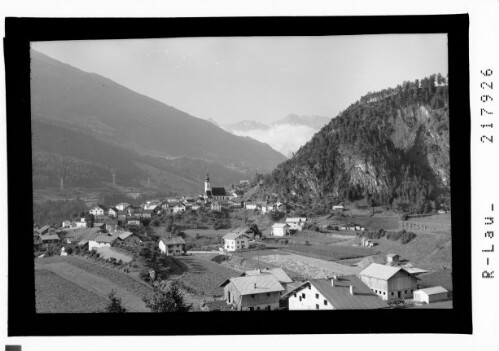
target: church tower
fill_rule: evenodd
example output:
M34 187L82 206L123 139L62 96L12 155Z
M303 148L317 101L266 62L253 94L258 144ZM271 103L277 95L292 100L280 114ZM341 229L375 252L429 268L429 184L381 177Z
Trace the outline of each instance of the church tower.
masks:
M211 194L211 186L210 181L208 173L207 176L205 180L205 195L208 195L208 190Z

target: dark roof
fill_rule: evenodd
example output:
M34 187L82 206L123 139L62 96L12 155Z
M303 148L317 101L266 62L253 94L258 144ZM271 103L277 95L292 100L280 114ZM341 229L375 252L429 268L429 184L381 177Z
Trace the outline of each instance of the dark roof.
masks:
M162 242L166 245L172 245L185 244L185 242L183 238L178 236L176 237L161 238L160 241L164 241Z
M118 236L116 235L110 235L106 233L103 233L99 235L94 239L93 240L97 242L107 243L111 243L115 241L116 240Z
M340 277L334 280L334 287L329 279L317 279L311 280L294 290L299 291L311 284L328 300L335 309L372 309L389 308L388 304L380 298L365 284L355 275L349 275ZM350 286L353 286L354 292L353 296L350 292Z
M212 196L226 196L226 193L225 188L221 187L215 187L211 189Z
M49 235L44 235L40 236L40 238L42 242L46 240L59 240L59 239L58 235L54 234L47 234Z

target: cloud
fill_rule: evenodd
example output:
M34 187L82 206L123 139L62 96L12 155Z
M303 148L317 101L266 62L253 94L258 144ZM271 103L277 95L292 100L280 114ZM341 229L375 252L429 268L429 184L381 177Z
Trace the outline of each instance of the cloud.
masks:
M287 157L291 157L293 153L297 151L300 147L310 140L317 131L316 129L306 126L297 126L284 124L282 125L273 125L270 129L266 130L235 131L231 131L234 135L243 136L247 136L264 143L266 143L276 150L280 152Z

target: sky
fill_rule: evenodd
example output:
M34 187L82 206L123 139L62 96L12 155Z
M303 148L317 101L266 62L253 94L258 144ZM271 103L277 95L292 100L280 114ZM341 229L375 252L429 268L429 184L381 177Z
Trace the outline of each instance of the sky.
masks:
M281 119L289 114L335 116L368 92L396 86L407 80L421 79L434 73L447 74L447 36L443 34L386 34L376 35L306 37L259 37L193 38L32 42L32 48L55 59L85 71L99 74L137 92L158 100L196 117L213 120L222 125L232 124L242 120L252 120L267 123Z

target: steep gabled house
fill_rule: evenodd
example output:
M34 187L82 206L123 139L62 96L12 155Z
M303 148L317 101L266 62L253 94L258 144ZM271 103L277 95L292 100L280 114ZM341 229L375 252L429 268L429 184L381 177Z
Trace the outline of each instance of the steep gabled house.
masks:
M158 246L161 252L169 256L181 255L186 253L186 243L182 237L164 237L159 240Z
M365 284L356 275L350 275L329 279L317 279L309 280L285 294L285 296L288 300L288 306L289 310L350 310L373 309L384 309L389 307L387 303L381 299Z
M374 263L372 263L362 271L359 274L360 279L383 300L388 300L398 298L412 298L414 290L417 290L418 286L418 278L401 267L396 267Z
M245 276L228 279L219 286L224 288L224 298L228 304L233 305L235 310L242 311L274 310L279 308L279 302L281 295L285 290L274 275L270 274Z

